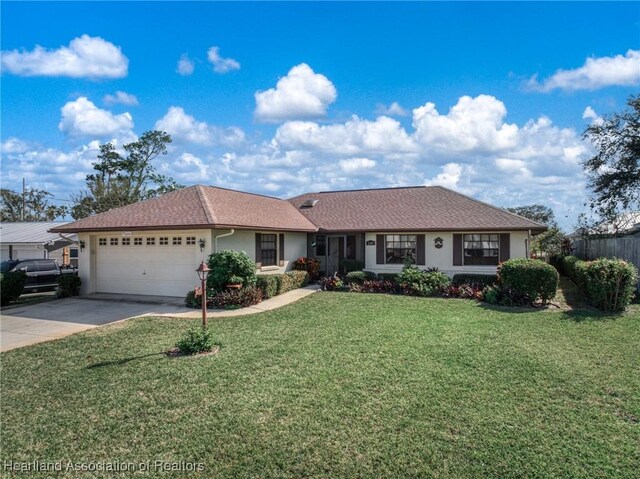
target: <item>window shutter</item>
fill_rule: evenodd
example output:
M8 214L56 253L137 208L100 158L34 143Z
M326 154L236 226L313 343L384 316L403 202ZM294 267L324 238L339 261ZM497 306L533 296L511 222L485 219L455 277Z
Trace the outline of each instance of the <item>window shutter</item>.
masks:
M463 234L453 234L453 266L463 266L463 257L462 259L463 251Z
M499 262L507 261L510 257L510 233L504 233L500 234L499 241Z
M257 268L261 267L262 260L261 241L261 234L256 232L255 237L255 259Z
M279 233L279 242L278 240L279 246L279 264L280 266L284 266L285 256L285 235L281 233L280 235Z
M425 235L423 234L419 234L421 235L417 235L417 240L416 245L417 251L416 264L419 265L425 265Z
M376 235L376 264L384 264L385 262L385 252L384 235Z

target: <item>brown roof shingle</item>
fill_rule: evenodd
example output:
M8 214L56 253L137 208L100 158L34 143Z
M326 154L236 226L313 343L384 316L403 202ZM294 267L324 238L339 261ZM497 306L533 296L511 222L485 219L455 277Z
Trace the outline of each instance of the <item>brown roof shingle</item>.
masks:
M458 231L483 230L531 230L537 232L546 230L546 226L440 186L413 187L308 193L289 199L294 206L321 230L328 231L427 231L449 230ZM306 200L318 200L317 204L310 208L300 208Z
M289 202L276 198L230 190L222 188L198 185L168 193L159 197L115 209L51 229L52 232L102 231L111 230L172 229L208 227L304 231L316 231L316 227L304 216L300 214Z

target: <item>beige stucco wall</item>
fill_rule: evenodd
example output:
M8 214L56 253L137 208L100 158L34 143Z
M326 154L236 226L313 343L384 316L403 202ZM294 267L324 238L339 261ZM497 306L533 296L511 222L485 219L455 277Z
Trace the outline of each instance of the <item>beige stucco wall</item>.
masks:
M436 267L450 276L457 273L495 274L497 266L453 266L453 234L459 232L425 232L416 234L425 234L425 267ZM396 273L402 270L403 264L376 265L376 245L369 245L364 247L366 251L365 258L366 270L378 273ZM526 257L526 250L525 241L528 237L528 233L520 231L510 231L510 258ZM365 241L376 241L376 234L404 234L390 231L383 233L366 233ZM439 249L435 248L434 240L439 237L443 239L443 247ZM491 232L481 232L486 234Z
M285 257L283 266L271 266L263 267L258 270L258 274L276 274L291 270L293 261L302 256L306 256L307 250L307 233L289 232L284 232L285 238ZM255 261L255 233L272 234L282 234L280 232L265 230L235 230L233 235L217 239L217 251L226 249L230 249L238 251L244 251ZM227 233L231 230L215 230L213 234L218 235ZM278 257L278 265L281 258Z

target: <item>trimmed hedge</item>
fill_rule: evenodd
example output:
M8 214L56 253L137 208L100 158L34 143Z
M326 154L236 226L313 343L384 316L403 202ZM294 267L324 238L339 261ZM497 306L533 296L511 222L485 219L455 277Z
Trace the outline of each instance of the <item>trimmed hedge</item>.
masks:
M279 290L283 275L281 274L271 274L269 275L257 275L256 280L256 287L260 288L263 293L263 297L266 299L273 297L277 295Z
M494 285L497 281L497 275L489 274L482 274L460 273L453 276L451 283L455 286L467 285L474 286L484 287Z
M7 305L11 302L16 301L22 293L27 279L26 273L22 271L17 271L13 272L9 272L0 274L0 304L3 306Z
M541 260L521 258L515 258L504 262L500 265L498 274L500 283L503 289L510 298L517 303L532 304L540 299L544 305L556 295L559 279L558 271L552 266Z
M240 289L233 289L216 293L211 299L211 303L215 308L222 309L235 309L254 305L260 303L262 300L262 290L253 286Z
M339 269L343 271L346 275L350 272L357 271L361 271L365 266L364 261L358 260L344 259L339 260Z
M80 292L81 281L80 277L74 274L62 274L58 279L58 286L56 294L58 298L63 298L75 296L78 296Z
M623 260L603 258L592 261L584 261L572 256L568 256L563 259L562 267L565 272L587 296L594 306L606 312L623 312L633 299L638 278L638 272L634 265Z
M306 286L309 282L309 274L305 271L291 271L284 274L281 279L279 287L278 294L282 294L289 291Z
M369 278L366 272L362 271L352 271L348 273L347 273L345 277L347 283L352 284L350 283L361 284L368 279L372 279L370 278Z

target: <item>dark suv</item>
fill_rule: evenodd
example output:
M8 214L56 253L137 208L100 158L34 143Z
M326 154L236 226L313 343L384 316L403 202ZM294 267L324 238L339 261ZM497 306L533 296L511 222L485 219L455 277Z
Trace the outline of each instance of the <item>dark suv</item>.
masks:
M56 289L58 285L58 278L63 274L76 274L77 270L70 268L61 268L55 259L17 259L15 260L6 260L1 262L0 271L3 273L7 272L22 271L26 272L27 280L24 289L24 293L29 293L45 291L52 291Z

